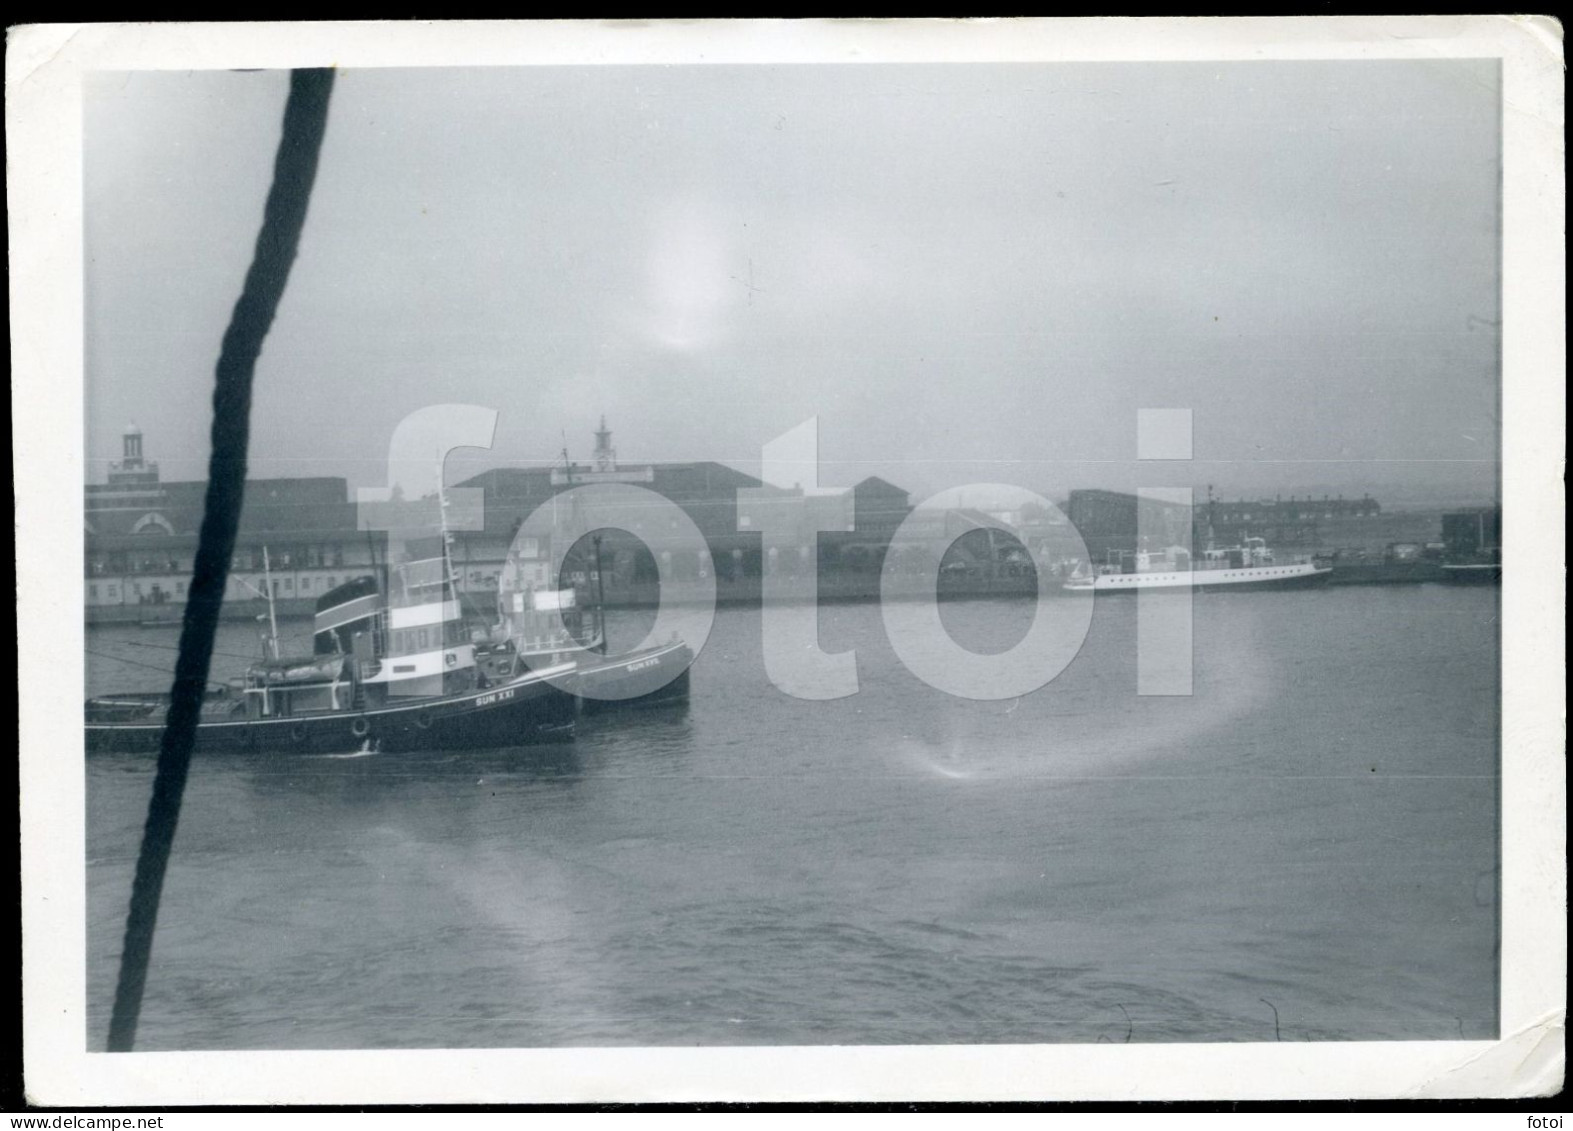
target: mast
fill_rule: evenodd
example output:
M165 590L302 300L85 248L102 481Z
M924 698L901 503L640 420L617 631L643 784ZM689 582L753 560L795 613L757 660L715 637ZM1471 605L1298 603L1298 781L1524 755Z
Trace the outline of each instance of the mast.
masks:
M271 578L270 561L268 548L264 544L263 551L264 555L265 587L268 605L270 628L270 642L273 659L277 660L279 656L279 640L276 619L273 585Z
M389 588L382 566L379 561L376 542L369 527L366 531L366 536L374 583L378 586L378 591L383 594L385 599Z
M596 623L600 638L599 649L603 656L608 652L608 639L605 620L604 577L601 560L601 536L598 532L592 538L598 595L597 600Z
M447 592L441 596L443 600L451 599L459 611L457 619L463 628L467 639L471 626L467 613L474 615L476 621L489 625L484 615L470 603L467 594L461 587L464 577L458 573L452 552L453 535L447 520L447 501L442 464L439 459L436 477L442 552ZM466 540L466 561L469 562L470 544ZM499 601L501 597L501 588L499 584Z
M567 486L573 486L575 465L570 457L566 439L565 429L562 434L563 444L561 451L561 456L565 472Z
M451 536L447 522L447 509L446 496L442 479L442 472L440 464L437 475L437 494L442 553L446 583L454 600L458 600L458 587L451 554Z
M563 437L564 444L561 450L561 454L566 486L572 489L573 481L574 466L570 458L564 430ZM553 535L555 536L558 526L559 519L557 498L558 492L553 490L551 498L552 505Z

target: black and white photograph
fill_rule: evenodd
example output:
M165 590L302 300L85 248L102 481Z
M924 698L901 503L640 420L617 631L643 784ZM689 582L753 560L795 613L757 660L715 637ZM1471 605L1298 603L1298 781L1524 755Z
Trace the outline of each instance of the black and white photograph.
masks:
M1348 20L602 24L24 29L9 53L26 1004L30 1089L83 1102L1331 1098L1543 1094L1561 1089L1565 992L1561 39L1554 20L1417 18ZM202 1082L172 1067L204 1053Z

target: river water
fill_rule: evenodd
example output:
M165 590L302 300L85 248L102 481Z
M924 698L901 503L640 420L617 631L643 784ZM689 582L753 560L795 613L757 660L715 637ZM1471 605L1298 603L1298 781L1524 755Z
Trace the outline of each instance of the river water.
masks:
M466 754L196 758L164 893L137 1048L184 1049L1476 1039L1496 1036L1499 675L1496 590L1423 586L1200 595L1195 600L1195 693L1186 699L1136 696L1134 599L1099 600L1086 643L1067 670L1041 690L1005 703L952 699L911 676L888 646L877 605L831 605L820 612L824 647L858 649L860 692L837 702L796 701L773 688L763 670L758 610L723 609L694 668L691 705L583 724L573 744ZM103 1048L134 861L154 771L151 757L92 756L87 767L89 1048ZM164 678L140 664L172 666L175 630L116 627L88 631L90 691L161 688ZM1033 605L1004 599L945 605L946 626L969 649L1000 652L1024 633ZM225 624L217 663L236 673L258 649L253 626ZM615 628L628 641L643 630L628 613Z

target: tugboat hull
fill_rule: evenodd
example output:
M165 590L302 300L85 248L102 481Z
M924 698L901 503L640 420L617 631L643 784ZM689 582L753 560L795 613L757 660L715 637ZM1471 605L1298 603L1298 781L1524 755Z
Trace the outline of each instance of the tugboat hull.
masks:
M499 748L572 738L574 713L572 703L542 679L533 676L505 685L462 694L353 712L306 714L282 718L245 718L205 721L197 727L195 750L201 753L348 753L362 750L409 751ZM87 703L86 744L88 752L149 753L160 750L164 728L161 710L156 721L111 720L108 716L124 712L124 701L110 695Z
M694 658L692 650L680 642L600 661L582 661L574 676L574 690L582 712L592 714L611 710L665 705L685 701L689 692L689 668Z

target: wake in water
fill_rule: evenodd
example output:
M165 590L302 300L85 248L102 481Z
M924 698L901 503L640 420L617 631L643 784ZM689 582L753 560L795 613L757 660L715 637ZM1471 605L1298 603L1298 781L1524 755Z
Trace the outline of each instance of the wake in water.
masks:
M335 760L358 759L374 755L380 752L380 745L376 740L368 739L363 741L359 749L352 752L328 754L320 756L325 759Z
M1028 696L1006 702L969 704L970 710L936 712L925 717L908 709L892 754L904 771L951 781L1022 778L1081 778L1131 774L1162 760L1168 766L1159 773L1203 774L1217 771L1187 756L1196 752L1232 749L1249 740L1253 720L1271 698L1282 664L1262 643L1241 635L1223 653L1200 653L1195 658L1195 695L1137 697L1134 664L1116 661L1106 652L1081 669L1074 666L1056 680ZM1122 710L1110 711L1110 698L1115 690L1126 700Z

